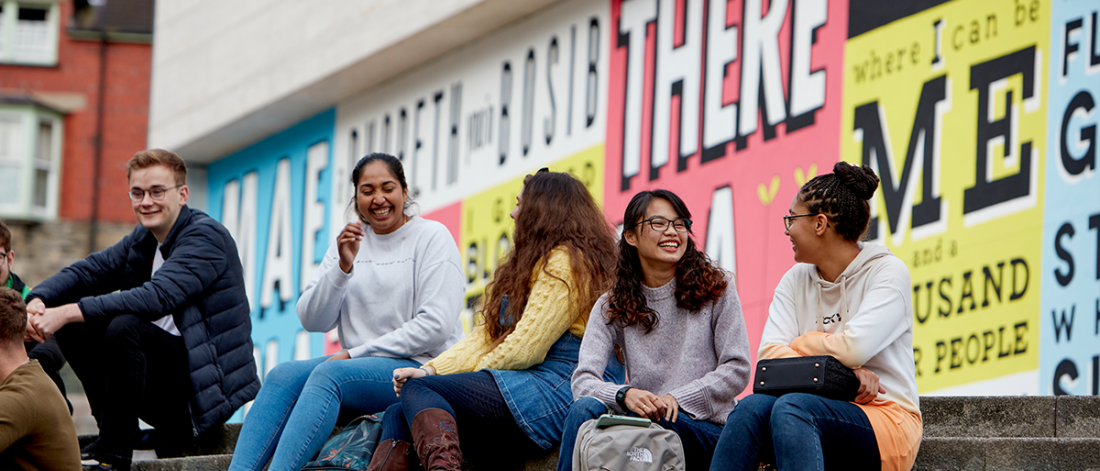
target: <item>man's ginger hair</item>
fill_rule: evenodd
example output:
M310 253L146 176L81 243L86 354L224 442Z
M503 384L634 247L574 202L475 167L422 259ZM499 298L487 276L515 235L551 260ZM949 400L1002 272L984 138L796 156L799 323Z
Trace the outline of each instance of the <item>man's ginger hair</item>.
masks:
M176 185L186 185L187 169L185 163L176 153L162 149L147 149L136 153L129 161L127 167L127 179L130 179L133 171L160 165L169 168L174 172Z

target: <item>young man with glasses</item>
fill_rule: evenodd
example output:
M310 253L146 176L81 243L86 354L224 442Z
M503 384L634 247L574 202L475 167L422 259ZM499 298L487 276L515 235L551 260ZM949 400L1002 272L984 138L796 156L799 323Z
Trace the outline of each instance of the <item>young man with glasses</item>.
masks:
M99 462L92 470L128 470L135 442L138 417L155 428L158 452L174 454L193 445L195 436L228 419L239 406L254 398L259 386L251 339L250 312L237 247L226 229L204 213L187 207L186 165L175 153L154 149L138 152L128 163L129 198L140 226L114 246L67 267L35 288L28 296L29 332L40 341L54 336L85 389L100 431L98 440L81 451L83 456Z
M12 268L14 261L14 253L11 242L11 232L4 222L0 219L0 286L14 289L24 297L28 294L30 290L19 277L12 272Z

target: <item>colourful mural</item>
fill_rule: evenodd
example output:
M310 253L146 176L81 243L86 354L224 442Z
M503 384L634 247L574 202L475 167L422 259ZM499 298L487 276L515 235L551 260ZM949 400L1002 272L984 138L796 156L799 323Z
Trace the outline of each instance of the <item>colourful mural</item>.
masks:
M1097 394L1100 375L1100 182L1096 170L1100 69L1099 6L1093 1L1016 0L1001 2L925 0L920 2L745 0L572 0L557 3L339 103L335 108L209 165L211 214L225 222L238 239L249 280L257 354L264 368L295 358L319 355L337 348L320 334L303 334L292 309L298 293L338 228L348 220L350 166L364 154L381 150L401 157L422 216L447 224L465 261L468 286L465 326L474 324L473 307L510 242L512 222L508 216L525 175L543 166L575 173L603 205L610 225L619 225L626 203L639 189L668 188L681 195L693 212L695 238L713 259L735 274L754 351L765 322L773 288L794 262L781 219L800 185L842 160L869 165L881 175L868 240L885 245L909 265L913 284L914 352L921 394Z

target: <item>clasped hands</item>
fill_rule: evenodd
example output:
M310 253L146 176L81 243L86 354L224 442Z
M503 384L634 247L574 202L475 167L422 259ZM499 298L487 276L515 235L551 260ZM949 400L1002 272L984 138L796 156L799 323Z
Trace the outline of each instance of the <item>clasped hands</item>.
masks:
M83 315L77 304L73 303L53 308L47 308L41 300L36 298L26 305L28 318L24 340L44 342L55 335L58 330L70 323L84 321Z
M393 381L395 394L400 398L400 391L407 380L420 377L437 374L433 366L426 365L425 366L418 368L407 367L394 370L393 375Z
M625 397L624 402L631 411L654 422L660 421L662 418L674 423L678 417L679 407L678 401L670 394L659 397L652 392L636 388L632 388L627 391Z

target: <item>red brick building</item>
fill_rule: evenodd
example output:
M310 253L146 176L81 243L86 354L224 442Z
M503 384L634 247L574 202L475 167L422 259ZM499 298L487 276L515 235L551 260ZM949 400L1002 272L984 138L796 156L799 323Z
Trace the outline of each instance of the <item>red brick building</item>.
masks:
M152 47L152 0L0 0L0 216L12 227L17 258L15 270L34 283L93 250L110 245L134 225L130 203L126 196L125 164L132 155L146 146Z

